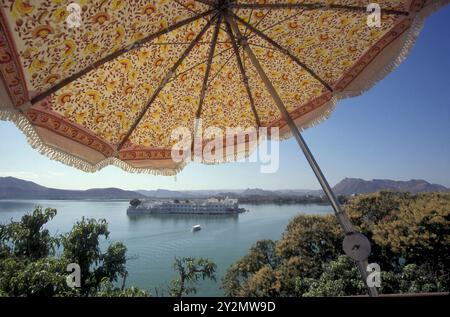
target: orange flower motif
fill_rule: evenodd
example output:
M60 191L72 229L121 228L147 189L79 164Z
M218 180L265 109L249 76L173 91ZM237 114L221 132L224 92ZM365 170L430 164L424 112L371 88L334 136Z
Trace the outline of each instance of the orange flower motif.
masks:
M192 41L194 39L195 35L195 33L191 31L190 33L189 31L185 38L187 42Z
M154 5L150 4L146 5L142 10L142 13L147 15L151 15L151 14L155 13L156 9Z
M295 21L291 21L293 22L288 23L288 27L291 29L297 29L299 26L297 22Z
M93 18L95 23L97 23L101 25L105 23L107 20L108 22L110 18L108 14L104 12L100 12L102 13L97 13Z
M157 67L161 65L163 61L163 58L159 57L161 58L157 58L154 62L154 66Z
M126 85L124 89L124 93L127 94L131 94L133 92L134 86L130 85Z
M263 11L259 11L255 13L255 16L259 19L260 19L264 16L264 12Z
M60 76L56 74L52 74L48 76L44 79L44 82L47 84L53 85L60 77Z
M94 122L97 124L101 123L102 122L103 122L105 115L101 114L97 114L94 118Z
M58 95L57 102L58 104L62 106L66 103L71 101L70 100L70 99L72 95L71 93L64 93L59 96Z
M33 38L39 38L46 39L49 34L53 33L53 29L48 25L42 25L44 26L39 26L33 30L32 34Z

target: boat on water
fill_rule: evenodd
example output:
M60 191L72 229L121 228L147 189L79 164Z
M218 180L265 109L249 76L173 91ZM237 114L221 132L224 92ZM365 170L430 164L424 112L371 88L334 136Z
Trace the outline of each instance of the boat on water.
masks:
M202 229L200 225L198 224L193 226L192 225L192 230L193 232L200 231Z
M237 199L232 199L227 197L222 199L213 198L203 199L181 200L134 200L130 202L130 206L127 210L127 214L134 214L132 215L141 214L209 214L213 215L228 214L237 214L247 211L243 208L240 208Z

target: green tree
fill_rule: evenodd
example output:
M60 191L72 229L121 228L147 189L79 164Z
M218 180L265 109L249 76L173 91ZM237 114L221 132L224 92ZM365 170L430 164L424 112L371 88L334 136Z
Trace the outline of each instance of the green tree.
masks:
M365 294L366 291L365 286L361 280L359 272L354 264L354 262L347 257L342 255L337 258L337 260L331 261L325 264L321 276L317 279L313 279L309 278L304 281L302 286L300 280L299 287L305 288L305 284L309 284L308 290L302 296L344 296L350 294L357 295Z
M344 207L358 231L362 232L372 241L372 253L369 261L379 264L381 268L381 293L442 291L449 291L450 243L450 193L428 193L413 195L406 193L380 192L349 198ZM222 286L226 296L335 296L360 294L365 292L358 271L348 258L342 255L342 244L343 234L334 216L317 216L299 215L289 223L281 239L269 244L263 241L255 244L247 254L229 267L222 281ZM269 249L273 257L263 256ZM268 261L272 257L277 261Z
M37 207L32 213L24 215L19 222L12 221L8 224L0 224L0 295L5 296L107 296L119 296L146 295L148 294L136 288L124 288L124 282L122 288L114 288L112 283L117 281L119 277L125 278L127 274L126 267L126 247L120 242L113 243L108 246L106 252L102 252L100 248L100 238L108 239L109 231L105 220L83 219L75 224L70 232L59 237L51 236L45 226L56 214L56 210ZM82 289L73 289L67 286L66 279L67 275L66 268L69 263L77 263L81 269ZM54 251L57 246L62 247L60 256L56 256Z
M133 198L130 202L130 205L134 207L136 207L140 205L141 203L141 201L140 200L135 198L134 200Z
M169 292L171 296L179 297L197 292L197 285L200 279L204 280L209 279L215 281L216 264L208 259L204 258L182 257L183 258L176 257L173 266L174 270L178 271L179 277L172 280L169 287Z
M44 229L44 225L56 216L57 212L55 209L48 208L44 210L38 206L33 212L32 214L25 214L19 222L11 222L6 228L6 237L11 243L13 247L12 251L15 256L31 259L39 259L48 256L54 249L55 245L58 241L57 239L51 236L48 229Z
M126 261L126 248L122 243L118 242L110 245L104 254L99 247L101 237L108 239L109 234L107 222L103 219L98 220L92 219L86 219L83 217L81 221L76 222L71 231L67 234L62 236L62 245L64 249L61 257L68 263L76 263L80 266L81 272L81 292L86 295L92 292L96 292L100 285L102 278L107 277L111 282L116 281L120 277L125 278L127 272L125 267Z

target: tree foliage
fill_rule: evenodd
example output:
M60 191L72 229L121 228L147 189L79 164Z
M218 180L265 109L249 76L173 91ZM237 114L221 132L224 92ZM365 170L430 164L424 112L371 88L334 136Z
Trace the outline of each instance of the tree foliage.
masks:
M52 236L45 227L48 222L56 216L56 210L37 207L32 213L24 215L19 222L12 221L7 224L0 224L0 295L5 296L116 296L148 295L137 288L125 289L120 289L112 285L121 277L125 278L127 274L126 267L126 248L121 242L111 243L103 253L100 247L100 241L103 237L107 242L109 233L107 224L105 220L83 219L75 224L70 232L60 236ZM66 280L68 274L66 270L69 263L75 263L79 265L81 270L81 288L71 288L67 285Z
M374 194L357 196L346 200L345 209L358 230L364 233L372 241L372 254L369 261L379 264L381 268L382 293L445 291L449 291L450 243L450 193L428 193L413 195L405 193L380 192ZM299 215L289 223L281 239L275 242L266 240L257 242L246 255L231 265L222 280L222 287L227 296L331 296L354 295L366 293L358 272L352 261L342 254L342 244L343 234L334 216L319 216Z
M179 277L172 280L169 289L169 294L172 296L180 297L184 295L194 294L198 291L196 286L200 280L210 279L215 281L216 264L208 259L204 258L182 257L176 257L173 266L174 270L178 271Z

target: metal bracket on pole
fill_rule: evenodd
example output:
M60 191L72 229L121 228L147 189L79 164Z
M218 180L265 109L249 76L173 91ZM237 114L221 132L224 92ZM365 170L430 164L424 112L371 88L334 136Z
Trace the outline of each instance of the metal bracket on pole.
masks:
M368 243L367 237L361 238L362 234L357 234L349 218L342 209L331 188L300 132L294 121L290 116L282 100L254 54L245 37L243 37L235 20L229 15L225 13L225 19L230 25L234 34L250 59L257 72L267 89L282 115L283 118L287 123L292 133L303 152L307 160L315 174L323 190L330 202L337 218L346 236L356 235L362 240L365 238L367 241L361 241L363 243ZM350 254L345 252L356 261L364 283L368 289L370 296L377 296L378 293L375 287L368 286L367 257L363 258L354 257ZM359 249L361 245L354 245L351 249ZM370 252L370 243L369 245L369 254Z

